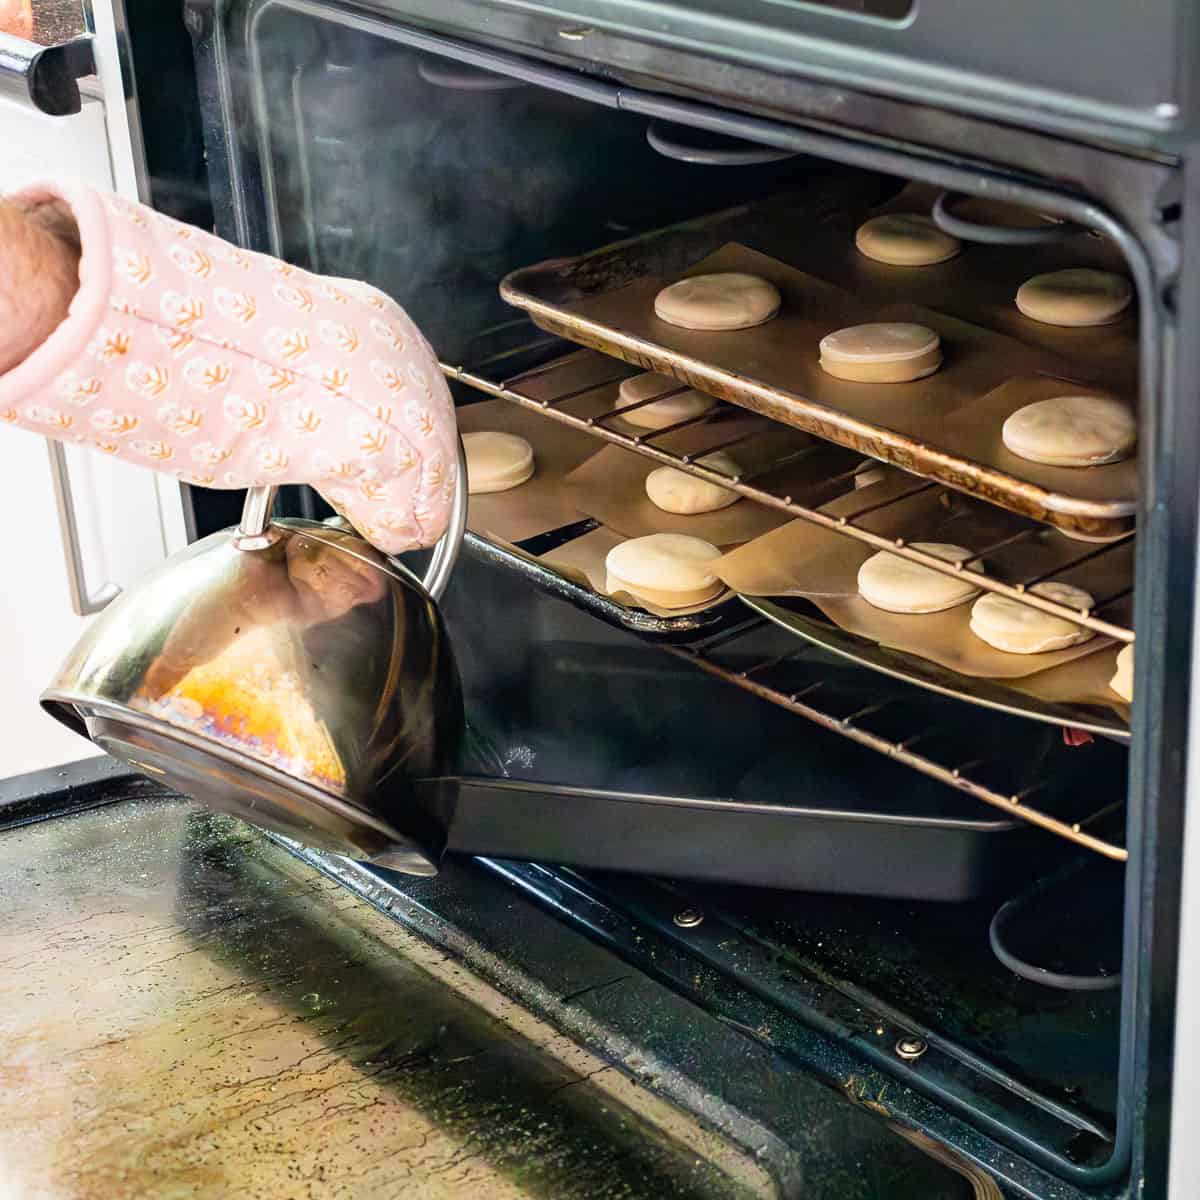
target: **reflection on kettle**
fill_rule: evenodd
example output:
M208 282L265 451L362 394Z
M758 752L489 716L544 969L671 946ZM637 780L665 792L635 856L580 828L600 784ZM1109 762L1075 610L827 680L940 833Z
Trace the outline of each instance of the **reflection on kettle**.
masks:
M413 784L445 775L463 730L461 687L445 630L433 598L420 581L349 530L307 521L268 522L269 493L250 493L241 528L214 534L176 555L111 604L91 626L41 700L48 711L104 749L198 800L310 844L424 874L434 870L445 840L440 821L423 808ZM430 569L436 587L443 586L465 523L465 497Z

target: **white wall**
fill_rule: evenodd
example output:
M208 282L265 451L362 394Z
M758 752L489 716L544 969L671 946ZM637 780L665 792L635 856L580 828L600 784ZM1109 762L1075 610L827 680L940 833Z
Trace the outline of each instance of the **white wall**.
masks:
M0 538L0 778L88 756L92 746L41 712L36 700L88 623L73 612L46 443L25 431L0 430L0 508L4 531ZM146 471L73 446L66 449L70 479L84 553L87 584L93 592L108 580L124 587L183 541L179 487ZM119 177L127 194L136 194L128 169L121 169L129 157L127 146L114 172L104 105L99 98L87 97L80 115L54 119L0 96L0 190L7 191L34 177L72 176L109 189Z

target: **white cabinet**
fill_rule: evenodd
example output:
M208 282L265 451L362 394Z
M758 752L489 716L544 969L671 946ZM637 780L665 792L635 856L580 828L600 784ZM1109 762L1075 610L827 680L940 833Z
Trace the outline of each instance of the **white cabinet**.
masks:
M89 745L41 712L36 699L90 619L73 609L71 582L47 444L25 431L0 430L0 509L5 517L0 556L0 778L47 767L86 756ZM95 10L97 79L85 82L82 111L76 115L52 118L19 101L0 95L0 189L7 191L33 177L69 176L137 197L137 155L124 102L110 10ZM107 585L125 586L186 541L179 488L174 481L71 445L63 455L77 530L79 590L94 596Z

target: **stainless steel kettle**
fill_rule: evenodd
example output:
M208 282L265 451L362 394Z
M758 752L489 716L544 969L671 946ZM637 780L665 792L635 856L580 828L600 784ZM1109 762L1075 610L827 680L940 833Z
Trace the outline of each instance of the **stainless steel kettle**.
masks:
M199 801L316 846L417 874L433 874L443 846L443 825L424 808L413 784L445 775L462 734L464 719L460 681L436 602L445 587L461 546L467 510L466 470L460 447L459 480L450 527L435 549L424 582L348 529L306 520L271 521L274 488L249 491L240 525L205 538L172 557L108 606L86 632L40 701L47 711L109 753Z

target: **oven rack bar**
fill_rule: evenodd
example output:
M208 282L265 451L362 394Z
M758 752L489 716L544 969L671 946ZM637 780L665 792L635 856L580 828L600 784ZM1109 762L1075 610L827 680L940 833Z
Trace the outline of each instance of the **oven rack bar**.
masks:
M733 477L703 465L698 460L731 442L715 442L710 448L678 455L655 444L656 440L679 429L709 423L732 406L719 404L704 415L679 422L665 429L628 434L605 423L622 411L615 408L591 417L579 417L558 407L566 401L609 386L631 372L627 371L548 399L533 399L513 387L594 353L583 349L499 383L464 367L440 363L444 375L476 390L538 412L585 433L732 490L745 497L947 575L964 577L981 590L996 593L1125 643L1134 642L1134 630L1098 614L1130 593L1128 588L1098 599L1089 610L1070 608L1029 590L1038 583L1064 575L1075 567L1128 544L1135 536L1132 532L1105 544L1081 543L1080 554L1052 571L1009 582L975 569L971 565L1010 540L985 548L964 563L951 563L922 552L905 540L885 537L854 523L884 505L867 505L854 515L833 517L789 494L778 494L752 482L784 465L785 459L756 469L753 474ZM788 428L761 416L762 432ZM914 490L944 485L914 477ZM891 505L909 497L913 492L907 491L886 502ZM1042 527L1030 520L1027 537ZM614 359L614 369L623 366ZM820 442L813 449L826 448Z
M938 730L921 726L908 733L884 737L863 723L884 709L902 707L899 700L887 699L874 703L867 702L848 714L840 717L821 701L836 694L836 688L819 677L786 692L766 682L765 677L787 664L801 663L806 650L765 657L749 666L736 668L720 663L712 650L719 640L724 651L751 631L743 626L734 642L727 638L687 646L663 645L665 651L743 690L907 766L980 801L1111 860L1121 862L1129 860L1126 848L1087 831L1089 827L1113 813L1114 805L1110 803L1077 821L1064 821L1026 803L1027 797L1044 789L1049 780L1041 779L1014 793L1003 794L970 773L991 760L986 747L975 757L949 766L915 750L915 746L938 737Z

